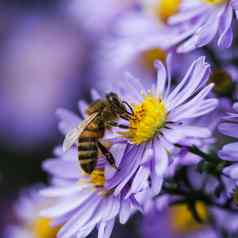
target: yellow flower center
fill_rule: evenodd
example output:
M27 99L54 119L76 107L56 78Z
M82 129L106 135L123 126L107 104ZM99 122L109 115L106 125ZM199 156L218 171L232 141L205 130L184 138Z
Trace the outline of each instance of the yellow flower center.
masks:
M154 64L155 60L159 60L158 59L164 62L166 58L166 52L163 50L159 48L153 48L148 50L147 50L142 53L141 62L144 67L148 70L153 71L154 69Z
M127 137L132 143L137 144L141 144L150 140L157 134L164 125L166 121L166 115L167 115L165 106L163 102L154 96L150 94L149 94L145 96L144 95L144 100L141 104L133 106L133 110L134 114L133 115L129 121L129 125L130 129L129 130L125 132L121 132L121 134Z
M178 13L181 4L181 0L156 0L152 7L153 11L153 12L156 16L160 18L160 20L164 22L165 23L167 22L169 18L177 13Z
M95 169L90 175L90 180L92 184L96 187L104 187L105 179L104 174L104 170L102 169Z
M33 232L36 238L56 238L57 232L58 232L60 228L59 226L55 227L52 227L51 225L51 221L49 219L43 218L38 218L33 224Z
M210 4L216 5L225 3L229 0L201 0L204 2Z
M194 219L191 213L188 209L186 205L178 205L171 208L171 213L170 213L172 228L175 232L182 233L182 234L191 232L201 228L202 225L197 223ZM196 209L200 217L203 221L206 221L208 216L208 213L205 205L201 202L197 202L196 207Z

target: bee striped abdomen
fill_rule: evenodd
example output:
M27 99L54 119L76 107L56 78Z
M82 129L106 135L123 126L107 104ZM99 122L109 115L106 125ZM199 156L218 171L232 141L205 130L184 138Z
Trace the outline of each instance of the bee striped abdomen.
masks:
M97 143L98 139L103 137L104 133L104 129L99 127L96 123L92 123L88 125L88 126L80 136L80 137L78 141L78 158L80 162L81 168L87 173L91 174L95 168L97 163L98 152Z
M78 158L80 162L81 167L85 172L90 174L94 170L96 166L98 153L96 145L96 142L92 144L91 142L87 143L84 142L82 143L79 142L78 149Z

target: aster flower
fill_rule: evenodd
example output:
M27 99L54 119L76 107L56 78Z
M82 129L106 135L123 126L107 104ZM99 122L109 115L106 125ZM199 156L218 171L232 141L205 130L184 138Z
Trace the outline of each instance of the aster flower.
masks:
M98 237L102 238L110 237L115 221L115 219L118 215L121 223L125 223L133 212L135 211L135 207L130 200L122 200L122 194L114 195L113 193L113 189L107 190L104 185L106 180L105 169L105 161L101 160L99 161L96 169L89 175L82 171L79 167L76 150L72 149L64 155L58 147L57 152L59 158L46 161L43 165L44 169L52 175L54 179L51 187L48 188L41 191L41 195L48 198L53 198L55 202L54 205L42 211L41 214L43 217L47 217L53 220L55 224L64 224L60 230L57 237L67 238L76 237L85 237L89 235L97 225L98 231Z
M238 157L238 144L237 142L233 142L226 145L220 150L219 154L220 158L226 161L230 162L231 165L226 167L223 171L223 172L231 177L231 178L236 179L238 178L237 173L237 169L238 169L237 165ZM238 138L238 105L236 102L233 107L234 109L234 113L230 113L229 115L224 118L226 122L221 123L219 127L221 133L223 133L223 134L234 138Z
M129 130L125 131L118 131L122 136L127 139L128 145L123 157L119 165L120 169L107 183L107 188L116 187L115 194L120 192L131 178L133 181L128 196L136 193L141 190L139 184L142 184L149 179L151 183L153 194L157 194L160 190L163 180L164 175L171 161L169 154L173 152L175 144L184 139L189 138L207 138L211 135L209 130L192 124L191 120L205 115L216 108L217 100L212 98L206 98L213 86L212 84L206 85L210 71L210 66L205 62L205 58L202 57L193 62L187 73L177 86L173 88L171 84L170 65L170 56L167 61L167 69L160 61L156 62L156 66L158 71L157 84L152 86L150 90L146 90L140 82L140 81L130 76L125 80L113 83L111 90L118 93L121 97L132 105L133 109L133 115L128 123Z
M179 10L179 1L169 0L139 0L136 4L140 7L135 7L121 15L116 19L113 30L113 36L106 40L102 53L105 58L105 52L110 52L106 56L113 67L119 68L118 72L123 72L123 67L130 65L135 70L140 72L151 71L153 70L153 63L157 58L164 62L168 51L171 47L172 43L168 41L168 35L175 34L176 37L179 33L176 28L168 27L166 23L169 16L171 16Z
M159 211L155 208L148 213L143 216L141 227L141 232L144 238L150 238L157 237L159 233L160 236L173 238L185 238L202 237L206 234L205 238L211 236L206 236L210 233L214 235L212 237L216 237L213 231L204 224L198 224L192 216L186 205L178 205L173 207L168 208L162 211ZM208 215L205 207L202 203L198 203L197 207L198 209L198 213L204 218Z
M212 210L210 206L205 203L202 199L201 193L202 194L213 194L217 186L216 180L213 178L197 172L195 165L188 167L182 167L177 170L177 174L172 176L167 182L175 181L174 193L164 193L152 200L142 220L141 231L145 238L155 237L159 234L166 237L177 238L208 237L212 237L216 238L217 236L216 232L209 225L209 218ZM194 204L196 211L197 217L195 217L190 208L191 208L189 202L184 202L185 200L180 193L175 192L176 189L187 192L188 199L194 199ZM197 192L198 200L196 200L196 190ZM185 174L181 175L182 170ZM191 194L189 193L190 189L192 190ZM199 216L200 222L197 221ZM184 183L185 179L188 183Z
M61 147L55 151L58 158L45 162L43 166L52 176L52 187L42 191L41 195L55 199L55 206L43 211L41 215L52 219L57 224L65 224L59 233L59 237L85 237L97 226L99 230L99 237L110 237L116 216L120 217L121 222L125 222L135 210L142 209L143 202L150 198L151 192L149 185L151 178L153 194L157 194L163 181L163 177L169 163L168 152L172 152L173 144L186 137L205 138L210 136L209 130L187 124L187 120L202 116L215 108L218 100L205 98L212 88L212 85L205 86L211 69L203 57L193 63L187 74L178 86L171 90L171 78L169 70L165 68L161 62L157 62L158 76L157 86L148 91L144 90L142 94L143 87L139 81L130 77L121 84L115 85L112 90L120 95L122 99L132 104L133 116L128 122L128 130L121 131L115 128L106 135L104 139L110 139L112 146L110 150L115 157L116 163L120 170L116 171L101 158L98 159L97 168L89 175L81 171L77 159L77 152L75 148L66 153L62 153ZM78 116L62 109L57 112L62 119L59 125L60 130L65 134L82 120ZM84 117L87 104L80 102L80 111ZM101 98L97 92L93 90L93 99ZM122 138L117 138L114 133L119 133Z
M178 52L187 52L206 45L212 41L216 38L218 47L226 48L230 47L232 43L233 37L232 25L233 17L236 13L237 9L237 0L202 0L204 1L197 0L193 1L187 0L182 0L180 10L178 14L173 16L169 19L169 24L178 28L183 28L180 33L184 36L187 32L187 39L182 39L180 34L177 37L177 39L185 40L178 48ZM173 37L174 40L174 34Z
M233 237L234 234L237 234L238 222L237 211L230 201L230 191L232 187L234 188L235 183L225 177L218 180L214 177L198 172L196 167L190 167L181 167L174 176L169 178L164 188L164 192L167 191L167 198L164 200L164 194L153 200L152 207L151 204L148 211L144 218L145 233L150 237L155 236L155 232L166 235L170 231L169 237L204 237L201 235L214 235L210 237L217 237L220 231L223 234L227 234L227 237ZM157 219L153 218L154 225L150 219L150 215L157 216ZM149 226L158 227L154 231ZM224 219L231 221L224 224ZM217 191L221 191L218 196ZM167 222L163 223L165 218ZM167 209L163 209L166 207L167 202ZM172 206L168 208L169 205L173 205Z
M41 212L42 217L47 217L53 220L55 224L65 224L59 232L58 237L66 238L69 237L86 237L97 225L98 231L98 237L110 237L117 215L119 219L123 225L129 219L130 215L140 208L132 199L124 199L124 195L126 188L122 193L115 196L113 192L115 188L107 189L105 186L107 180L110 175L109 165L105 165L105 158L98 158L97 168L91 174L87 174L80 169L78 158L78 153L75 147L64 153L61 145L55 149L54 154L55 158L47 161L43 163L43 167L51 176L51 186L41 191L41 196L48 198L53 198L56 204ZM59 125L59 129L64 135L81 122L86 116L85 111L89 105L84 101L80 101L79 106L80 116L64 109L58 109L57 114L60 119ZM114 147L112 142L111 151L115 157L116 161L120 161L120 157L125 149L125 144L118 144ZM92 97L94 101L100 98L100 94L96 91L92 89ZM110 132L105 136L105 140L111 138Z
M57 231L59 230L59 226L54 226L51 224L51 220L39 217L39 213L41 209L48 206L51 202L47 200L43 199L38 194L39 187L33 187L22 192L19 199L16 204L15 208L16 218L16 224L9 224L6 228L4 232L4 238L17 238L21 237L28 238L56 238Z

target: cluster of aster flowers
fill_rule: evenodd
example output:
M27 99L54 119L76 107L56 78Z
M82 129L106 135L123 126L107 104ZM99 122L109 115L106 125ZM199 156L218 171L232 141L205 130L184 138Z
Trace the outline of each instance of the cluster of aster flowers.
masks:
M98 45L97 57L92 67L95 76L94 89L92 89L90 102L79 100L79 113L74 113L61 108L56 112L59 119L59 129L65 138L73 140L73 145L66 152L62 142L54 149L53 158L44 161L42 167L49 175L49 184L36 193L42 204L38 215L42 226L39 230L51 229L51 233L43 238L85 238L97 230L99 238L113 237L113 229L116 223L124 224L133 219L141 223L133 230L145 237L195 237L230 238L238 236L238 141L238 117L237 90L238 70L236 33L238 12L238 0L134 0L122 7L125 3L121 3L121 11L116 14L116 8L109 13L110 19L115 15L109 24L110 30L103 29L103 34ZM93 105L102 102L106 103L114 115L118 113L118 105L109 101L108 95L117 95L119 102L125 106L127 115L113 120L111 126L99 125L97 129L104 127L105 133L100 137L89 125L96 124L102 109L95 108L94 118L89 112ZM92 171L86 173L83 165L90 164L92 160L96 161ZM93 152L92 148L100 152L93 158L87 155ZM33 229L37 225L27 225L28 229ZM78 130L77 138L71 133ZM79 146L81 134L85 135ZM108 118L104 115L103 122L107 122ZM39 224L35 221L37 214L31 224ZM103 150L97 143L103 144ZM44 237L35 235L28 237Z

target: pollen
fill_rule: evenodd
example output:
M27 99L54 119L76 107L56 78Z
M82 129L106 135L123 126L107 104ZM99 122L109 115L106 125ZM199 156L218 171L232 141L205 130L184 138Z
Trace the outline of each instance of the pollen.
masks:
M92 184L96 187L104 187L105 179L104 174L104 170L102 169L95 169L90 175L90 180Z
M202 0L203 2L215 5L226 3L228 0Z
M181 0L156 0L154 6L151 7L153 7L153 11L156 16L159 17L162 22L166 23L170 17L178 13L181 4Z
M159 132L161 128L165 125L166 119L166 115L167 115L165 106L163 102L161 100L150 94L144 96L144 99L142 103L138 105L134 105L133 108L133 115L129 121L129 130L120 134L122 134L128 138L133 144L141 144L146 142L154 138Z
M48 219L44 218L37 218L33 224L33 229L34 237L39 238L55 238L57 234L58 230L59 232L60 227L52 227L50 223L52 222Z

